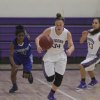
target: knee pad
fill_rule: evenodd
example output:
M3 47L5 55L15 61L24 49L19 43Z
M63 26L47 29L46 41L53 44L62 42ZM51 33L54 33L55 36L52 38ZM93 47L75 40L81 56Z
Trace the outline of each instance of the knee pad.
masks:
M55 73L55 78L54 85L58 87L61 85L63 77L64 76L57 73Z
M49 77L47 75L45 71L44 64L44 62L42 62L42 64L43 72L44 76L48 82L52 82L54 79L54 75L53 75Z
M52 82L54 79L54 75L49 77L47 75L46 78L48 82Z

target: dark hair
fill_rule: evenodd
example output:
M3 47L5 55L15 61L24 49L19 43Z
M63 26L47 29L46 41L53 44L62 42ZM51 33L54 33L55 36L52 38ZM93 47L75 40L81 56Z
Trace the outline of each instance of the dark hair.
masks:
M100 26L99 28L91 31L89 29L89 33L92 35L94 35L98 33L99 31L100 33ZM100 25L100 18L97 18L98 17L94 18L95 19L97 19L99 22Z
M57 13L56 15L56 19L54 20L62 20L64 23L64 19L60 13Z
M22 25L18 25L17 24L15 33L16 37L20 32L21 34L21 32L25 34L25 31L23 26Z
M99 21L100 24L100 18L98 17L93 18L96 19Z

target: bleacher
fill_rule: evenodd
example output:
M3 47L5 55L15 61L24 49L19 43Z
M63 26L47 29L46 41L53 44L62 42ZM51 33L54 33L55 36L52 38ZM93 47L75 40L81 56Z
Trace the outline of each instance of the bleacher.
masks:
M25 28L30 35L31 37L32 50L33 52L35 63L40 63L41 61L41 59L43 55L43 52L42 54L38 54L37 50L36 49L35 41L34 41L37 36L46 28L54 25L54 23L55 19L53 18L0 18L0 62L3 63L3 62L6 63L6 62L8 63L9 50L9 46L10 42L14 39L15 35L15 33L14 35L16 25L20 24L24 25ZM73 39L75 47L75 50L71 57L69 57L69 63L78 63L81 58L83 59L86 55L87 52L86 43L85 43L81 45L80 46L79 41L81 34L82 31L87 29L91 28L92 18L65 18L65 28L67 28L72 34ZM5 60L6 59L8 60Z

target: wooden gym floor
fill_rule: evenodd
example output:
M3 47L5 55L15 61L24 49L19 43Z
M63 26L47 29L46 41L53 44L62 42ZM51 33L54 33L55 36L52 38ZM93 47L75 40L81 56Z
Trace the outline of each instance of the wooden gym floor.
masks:
M18 87L19 88L17 92L13 94L9 94L9 92L8 92L12 85L11 86L10 76L10 72L9 70L1 70L3 68L7 68L6 67L9 69L10 68L9 65L0 65L0 82L0 100L48 100L47 97L48 94L50 90L51 85L49 84L51 83L47 83L43 75L43 74L42 70L33 70L32 73L34 77L34 82L33 84L29 84L27 80L22 78L22 71L19 71L17 75L17 79ZM91 89L87 89L82 91L76 91L76 87L79 85L80 79L80 75L79 70L66 70L62 84L58 91L57 91L55 95L57 98L57 100L100 100L100 66L98 66L95 71L95 73L99 83L98 84L96 87L92 87ZM87 83L90 82L90 79L88 75L87 76ZM37 66L35 65L34 65L35 67Z

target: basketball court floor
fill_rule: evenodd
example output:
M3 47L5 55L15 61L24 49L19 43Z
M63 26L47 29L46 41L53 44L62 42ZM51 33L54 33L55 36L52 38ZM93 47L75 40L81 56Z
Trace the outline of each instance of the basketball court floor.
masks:
M48 100L47 97L48 94L50 90L51 85L45 80L42 70L33 70L32 73L34 77L34 81L33 84L29 84L27 80L27 79L22 78L22 71L19 71L17 75L17 79L18 87L19 88L17 92L12 94L9 94L9 89L10 89L12 85L11 86L10 75L10 70L4 70L4 68L10 68L10 65L0 65L0 100ZM98 85L89 89L86 89L81 91L77 91L76 88L79 84L80 80L80 75L79 70L66 70L62 84L58 91L57 91L55 95L57 98L57 100L100 100L100 66L97 66L95 72L96 75L99 83ZM88 75L87 76L87 83L90 82ZM36 68L36 65L35 66Z

